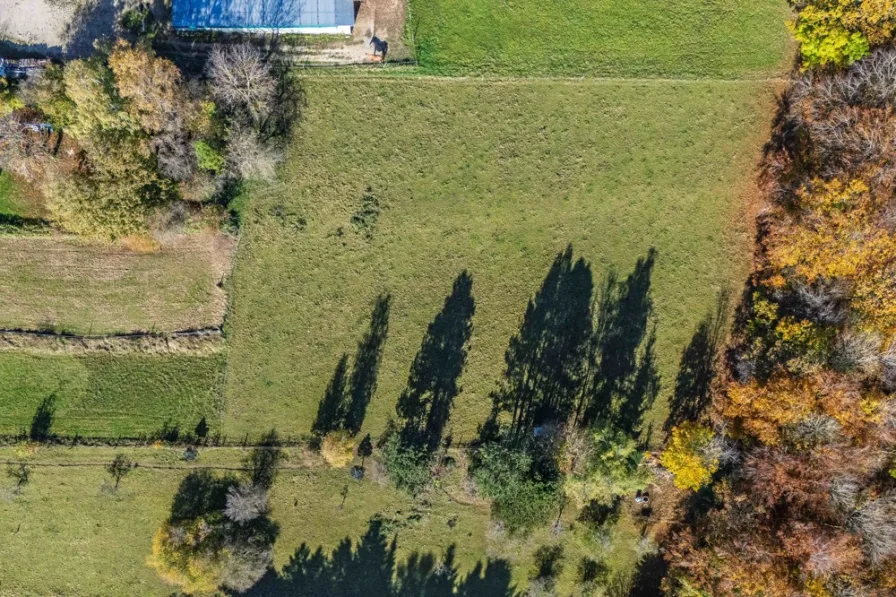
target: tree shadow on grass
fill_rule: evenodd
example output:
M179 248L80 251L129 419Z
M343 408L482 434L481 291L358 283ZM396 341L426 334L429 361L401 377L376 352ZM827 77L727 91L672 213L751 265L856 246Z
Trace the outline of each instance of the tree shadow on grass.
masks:
M320 402L315 420L312 426L312 433L322 436L332 431L343 428L345 424L345 410L348 364L348 354L343 353L338 363L331 379Z
M472 278L466 270L455 279L451 294L446 298L442 309L428 326L420 348L411 367L407 387L399 398L396 409L399 417L404 422L401 434L403 444L416 446L431 452L439 445L455 399L460 390L458 381L465 367L469 341L472 333L472 320L475 310L475 303L472 293Z
M651 291L651 279L657 253L652 247L645 257L639 258L632 273L621 283L614 269L607 273L596 307L597 328L590 347L589 386L580 398L576 414L577 422L588 425L600 422L613 424L633 433L639 426L644 412L648 409L658 390L659 378L656 372L654 349L656 329L649 326L653 310ZM644 344L640 360L637 350Z
M351 376L348 375L348 354L343 354L336 368L318 408L312 431L316 436L322 436L332 431L345 430L354 435L360 431L371 399L375 393L383 348L387 337L391 302L391 296L385 293L377 298L372 314L369 328L359 343Z
M715 374L720 345L723 339L729 296L728 292L724 291L718 295L715 311L707 315L700 323L689 344L683 349L673 397L670 402L670 411L663 429L668 433L674 427L688 421L696 421L710 403L710 390Z
M53 437L52 428L56 411L56 399L55 394L51 394L44 399L38 407L33 417L29 431L29 438L33 441L47 441Z
M641 559L632 581L631 588L628 593L628 597L662 597L665 593L661 587L662 580L666 576L669 566L661 554L650 554Z
M358 346L352 373L349 383L348 395L349 399L345 425L352 434L357 434L362 426L368 406L376 390L379 369L384 345L388 334L389 316L391 304L391 295L385 294L377 297L371 317L371 324Z
M591 298L593 287L591 267L583 258L573 261L573 250L571 245L557 255L541 287L528 304L519 332L511 338L505 357L504 377L493 397L494 404L493 417L501 410L511 413L510 432L516 437L521 437L543 422L565 420L570 413L581 387L584 359L592 328ZM486 424L483 431L493 426Z
M320 546L314 552L305 543L299 547L279 575L272 570L246 594L257 597L289 595L296 597L407 597L425 595L429 597L446 597L458 595L465 597L512 597L516 593L511 584L510 568L505 561L491 559L487 565L478 564L470 574L461 579L454 562L454 546L450 547L441 559L430 553L413 552L405 563L396 566L397 538L388 539L381 520L374 518L369 521L367 531L354 547L350 538L345 538L328 556Z
M179 486L171 505L170 521L174 523L187 520L191 520L213 511L223 511L226 505L226 499L229 488L237 484L238 480L232 476L217 477L207 470L199 470L189 474L184 478Z

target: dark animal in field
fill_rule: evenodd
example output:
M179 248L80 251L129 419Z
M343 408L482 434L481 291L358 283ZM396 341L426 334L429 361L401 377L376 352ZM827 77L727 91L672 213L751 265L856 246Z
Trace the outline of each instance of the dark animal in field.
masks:
M374 51L373 55L376 56L379 51L381 54L384 61L388 50L388 41L382 40L375 36L374 35L371 39L369 46L370 45L374 47Z

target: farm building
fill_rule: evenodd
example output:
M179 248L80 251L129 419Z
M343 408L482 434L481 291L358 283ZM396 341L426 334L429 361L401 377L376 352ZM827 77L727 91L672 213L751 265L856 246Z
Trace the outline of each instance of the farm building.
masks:
M355 19L355 2L351 0L172 0L172 23L174 28L189 30L213 30L251 32L268 32L318 34L351 34Z

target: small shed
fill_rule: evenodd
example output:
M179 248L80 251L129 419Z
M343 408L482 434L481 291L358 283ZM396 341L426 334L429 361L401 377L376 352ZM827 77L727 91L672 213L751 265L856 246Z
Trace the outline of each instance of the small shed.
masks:
M355 2L351 0L172 0L172 24L175 29L190 30L214 30L244 32L269 32L315 34L350 34L355 21Z

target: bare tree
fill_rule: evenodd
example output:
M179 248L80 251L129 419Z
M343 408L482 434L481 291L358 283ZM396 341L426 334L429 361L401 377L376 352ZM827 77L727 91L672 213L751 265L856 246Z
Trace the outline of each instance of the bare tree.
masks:
M267 491L262 487L245 483L229 488L224 513L227 518L235 522L241 523L250 521L259 518L267 512Z
M820 280L811 285L797 282L795 291L796 297L807 317L819 323L833 325L841 323L846 316L847 293L841 284L835 281L826 281Z
M222 585L239 592L248 590L261 578L271 565L273 561L273 546L268 542L255 542L247 541L232 542L228 547L230 554L222 575Z
M830 481L829 492L830 501L839 511L848 512L854 509L861 489L859 481L854 478L846 476L836 477Z
M866 502L852 517L852 526L863 538L867 552L873 563L877 563L896 554L896 491L891 491L876 499Z
M812 413L787 430L787 436L793 444L812 446L831 443L838 439L841 429L841 427L837 420L829 416L817 413Z
M880 360L882 368L881 375L881 383L887 391L896 391L896 342L893 342L887 350L881 355Z
M32 182L42 170L46 159L50 156L47 136L39 130L33 130L40 125L34 125L28 122L19 113L12 113L0 119L0 169L6 169Z
M208 74L211 81L211 91L216 100L229 110L245 111L254 123L260 123L271 110L277 84L270 66L256 47L245 43L237 45L216 45L210 55L208 66Z
M882 339L878 334L848 330L840 335L835 346L831 359L832 366L841 371L859 370L867 375L871 375L876 373L881 363L880 350Z
M126 476L132 469L136 467L136 464L132 462L130 458L123 454L117 454L111 462L107 465L106 470L114 480L114 488L117 489L122 478Z
M236 126L231 129L229 141L227 160L231 171L236 175L245 179L266 180L271 180L275 177L277 164L281 161L281 156L277 150L263 144L258 135L253 129L241 126Z

